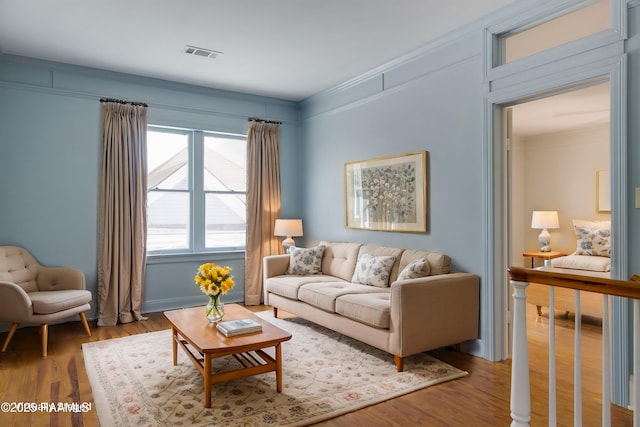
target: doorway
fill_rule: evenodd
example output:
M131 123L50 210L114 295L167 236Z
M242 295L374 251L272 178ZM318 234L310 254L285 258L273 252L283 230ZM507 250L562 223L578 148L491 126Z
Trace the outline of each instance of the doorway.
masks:
M539 251L538 234L542 231L531 227L533 211L554 211L558 213L559 227L551 230L551 251L568 255L576 250L576 241L573 220L610 220L611 212L598 212L596 201L598 172L609 171L611 144L610 105L611 93L609 81L598 81L586 86L544 94L532 100L515 101L501 106L503 110L504 140L502 146L506 149L505 162L505 239L504 262L506 266L532 267L542 265L539 258L524 256ZM509 281L505 279L506 309L506 354L510 356L512 335L511 326L512 301Z
M627 277L626 259L627 245L625 206L627 202L626 187L626 130L625 126L626 108L624 103L626 87L622 67L615 66L604 72L580 83L568 81L563 85L552 87L539 87L537 91L510 91L487 98L488 123L491 123L486 168L490 172L486 187L488 224L486 238L488 251L487 260L487 274L494 286L487 296L486 306L493 310L493 331L495 339L490 348L497 356L501 351L504 358L509 356L511 340L510 321L511 295L507 271L510 265L523 266L525 262L519 250L530 238L535 242L538 231L530 228L532 206L521 200L515 202L521 210L517 219L513 211L514 201L510 200L520 193L511 190L511 186L518 185L511 177L511 171L523 167L525 156L512 156L512 137L509 118L512 108L532 102L566 94L580 95L582 89L603 89L608 85L610 111L609 116L609 161L611 209L610 213L612 238L611 251L615 255L611 260L611 278ZM628 379L630 375L631 362L627 351L630 328L630 309L625 299L613 297L611 301L612 387L612 397L614 404L625 405L629 400ZM547 166L534 168L533 175L536 180L549 168L549 162L556 160L556 156L543 155ZM552 244L560 248L565 244L561 233L552 238ZM584 187L595 193L595 176L598 171L594 169L589 185ZM547 195L556 184L541 186L540 194ZM522 233L519 248L512 240L517 228L517 233ZM565 226L572 227L574 213L564 218ZM581 111L583 116L594 114L602 108ZM571 247L566 250L575 249L575 243L571 237ZM553 150L555 143L546 142ZM556 145L561 146L565 141L561 139ZM591 207L591 212L595 212L595 207Z
M539 248L538 237L541 230L532 228L532 211L554 211L558 213L559 223L558 229L550 229L552 251L568 255L576 250L576 241L573 220L610 221L612 212L601 209L598 205L598 177L610 171L610 101L611 97L609 81L510 106L509 156L508 161L509 238L508 265L524 266L539 265L542 261L522 256L526 252L537 252Z

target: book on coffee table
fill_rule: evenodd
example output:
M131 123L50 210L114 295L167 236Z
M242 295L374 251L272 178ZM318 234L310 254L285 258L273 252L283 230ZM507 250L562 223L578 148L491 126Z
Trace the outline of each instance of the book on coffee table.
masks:
M258 332L262 331L262 325L259 323L251 319L239 319L237 320L233 320L221 322L217 323L216 327L223 334L228 337L244 334Z

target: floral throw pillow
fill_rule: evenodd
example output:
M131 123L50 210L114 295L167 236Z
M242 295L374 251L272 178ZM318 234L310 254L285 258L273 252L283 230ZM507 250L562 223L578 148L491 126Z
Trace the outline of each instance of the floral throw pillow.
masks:
M577 240L577 247L575 255L586 255L610 257L611 248L610 241L611 234L610 232L610 228L589 228L576 225L574 226Z
M375 257L368 254L362 254L358 259L352 282L381 287L387 287L389 283L390 273L396 258L395 256L381 256Z
M321 273L321 267L322 259L325 248L325 246L317 246L310 248L302 248L292 247L290 250L290 260L287 274L300 275L317 274Z
M414 260L414 261L410 263L402 270L398 276L397 280L401 280L412 279L422 277L425 275L424 269L426 264L428 275L429 266L426 262L424 258Z

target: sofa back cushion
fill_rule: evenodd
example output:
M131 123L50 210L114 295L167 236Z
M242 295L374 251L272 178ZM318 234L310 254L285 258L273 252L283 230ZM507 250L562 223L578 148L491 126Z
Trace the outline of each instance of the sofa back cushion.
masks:
M322 273L343 279L343 280L350 281L353 275L358 257L358 252L362 244L354 243L343 243L323 242L322 244L326 246L323 256L322 263Z
M451 262L451 258L445 254L433 251L423 251L408 249L402 253L397 267L401 271L410 263L418 259L424 258L428 264L428 270L425 266L425 276L429 275L450 274ZM395 280L396 276L392 276L392 281Z
M405 249L396 248L374 245L362 245L359 251L358 257L363 254L367 254L375 257L388 256L394 256L396 259L391 270L389 277L389 284L395 281L399 272L399 261L404 250Z

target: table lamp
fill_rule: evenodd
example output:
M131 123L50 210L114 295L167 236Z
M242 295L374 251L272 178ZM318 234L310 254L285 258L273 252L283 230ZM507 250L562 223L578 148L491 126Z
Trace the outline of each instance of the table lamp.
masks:
M558 211L533 211L531 224L531 228L536 229L540 229L542 230L538 237L540 248L540 252L551 252L550 241L550 235L547 229L555 229L559 228Z
M287 237L281 242L286 251L287 248L295 245L295 240L291 237L296 236L303 236L302 219L276 219L274 231L274 236L283 236Z

